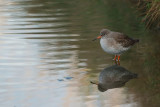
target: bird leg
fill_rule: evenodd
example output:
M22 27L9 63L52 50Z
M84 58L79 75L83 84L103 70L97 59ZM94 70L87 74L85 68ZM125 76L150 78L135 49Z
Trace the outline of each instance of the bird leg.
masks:
M120 60L120 55L118 55L118 63Z
M116 62L117 56L116 54L113 60L115 60Z
M115 64L118 65L120 65L120 61L116 61L115 59Z

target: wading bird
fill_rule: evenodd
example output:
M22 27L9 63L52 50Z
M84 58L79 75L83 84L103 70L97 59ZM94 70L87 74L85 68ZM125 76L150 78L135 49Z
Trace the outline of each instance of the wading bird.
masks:
M115 60L115 62L118 56L118 61L120 61L120 55L132 47L135 43L139 42L139 40L137 39L133 39L124 34L119 32L115 32L107 29L102 29L100 33L100 34L101 35L96 38L92 40L95 41L96 39L100 39L100 43L103 50L108 53L116 55L115 56L113 60Z

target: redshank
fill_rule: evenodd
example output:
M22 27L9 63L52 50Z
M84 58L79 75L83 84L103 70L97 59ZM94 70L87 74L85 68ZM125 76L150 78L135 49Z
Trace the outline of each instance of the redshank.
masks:
M120 61L120 55L132 47L135 43L139 42L139 40L137 39L133 39L124 34L119 32L115 32L107 29L102 29L100 32L100 36L96 37L98 38L93 39L94 42L96 39L100 39L100 43L103 50L108 53L116 55L115 56L113 60L115 60L116 62L118 56L118 61Z

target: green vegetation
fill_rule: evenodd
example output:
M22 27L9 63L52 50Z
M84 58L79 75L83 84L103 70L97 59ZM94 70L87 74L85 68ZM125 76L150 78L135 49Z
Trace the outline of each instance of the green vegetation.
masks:
M136 5L139 11L140 9L141 13L142 11L143 21L146 25L146 27L150 29L155 28L160 28L160 0L137 0Z

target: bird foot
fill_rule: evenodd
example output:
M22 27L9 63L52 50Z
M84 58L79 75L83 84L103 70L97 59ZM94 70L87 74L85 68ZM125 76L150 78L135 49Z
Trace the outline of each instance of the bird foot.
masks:
M121 60L116 59L116 61L120 62L119 61Z
M115 59L115 64L118 65L120 65L120 61L116 60Z
M112 59L114 61L118 61L116 59Z
M115 59L111 59L114 61L119 61L121 60Z

